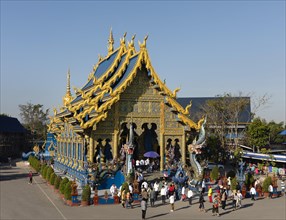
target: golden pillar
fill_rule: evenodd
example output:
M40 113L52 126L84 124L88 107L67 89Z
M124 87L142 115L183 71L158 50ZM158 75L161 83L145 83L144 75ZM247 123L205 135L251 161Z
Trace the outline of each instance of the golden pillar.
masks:
M116 128L114 132L113 138L114 142L113 140L113 151L114 149L113 154L113 158L118 158L118 134L119 132Z
M165 120L165 106L163 101L161 101L160 106L160 144L159 142L160 146L160 169L161 171L164 170L164 157L165 153L164 140L164 136Z
M185 147L186 143L186 137L185 132L183 129L182 142L181 150L182 152L182 164L184 165L186 162L186 145Z
M94 161L93 162L94 154L94 139L92 133L89 139L89 161L93 163Z

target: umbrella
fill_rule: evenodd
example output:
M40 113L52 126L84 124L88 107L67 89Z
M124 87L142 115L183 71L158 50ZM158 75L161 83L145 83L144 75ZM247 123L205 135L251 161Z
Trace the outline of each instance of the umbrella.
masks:
M286 136L286 130L284 130L280 132L279 135L281 135Z
M144 155L144 157L155 158L159 157L160 156L157 152L153 151L148 151L150 152L146 152Z

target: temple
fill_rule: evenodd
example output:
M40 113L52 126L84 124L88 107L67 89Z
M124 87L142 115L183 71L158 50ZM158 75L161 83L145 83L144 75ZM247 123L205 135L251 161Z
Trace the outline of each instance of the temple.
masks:
M187 145L192 132L198 132L202 125L204 118L195 122L190 118L189 111L191 107L191 101L184 109L175 98L179 88L171 91L154 70L146 47L147 37L140 43L138 52L134 45L135 36L132 36L131 41L126 43L126 33L120 41L120 46L114 50L114 38L111 30L108 41L108 52L105 57L99 56L99 60L90 73L86 84L80 89L76 89L73 97L70 88L70 71L68 71L66 93L63 98L63 106L58 110L54 109L54 115L51 119L49 126L49 132L53 133L57 141L55 156L55 167L66 172L76 178L81 179L89 175L94 166L102 168L107 167L111 164L117 164L122 158L122 152L125 145L129 142L131 132L133 135L132 140L134 147L133 160L144 158L144 153L154 151L160 155L159 160L160 171L164 169L169 158L168 149L173 147L180 163L185 164L188 154Z

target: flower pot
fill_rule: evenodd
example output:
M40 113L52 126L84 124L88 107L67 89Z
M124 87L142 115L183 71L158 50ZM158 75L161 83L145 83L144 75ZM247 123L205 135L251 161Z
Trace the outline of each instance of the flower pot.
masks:
M269 192L263 192L263 194L264 198L268 198L269 196Z
M94 205L98 205L99 199L99 197L98 196L94 196L93 201L94 201Z
M70 206L72 206L72 201L70 200L66 200L66 204Z
M81 206L88 206L89 205L89 201L81 201Z
M119 204L119 197L117 195L112 198L114 198L114 202L115 204Z

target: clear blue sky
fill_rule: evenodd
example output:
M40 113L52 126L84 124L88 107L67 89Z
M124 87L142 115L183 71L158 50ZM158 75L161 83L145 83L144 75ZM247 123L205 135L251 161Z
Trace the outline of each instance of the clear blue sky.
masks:
M115 40L115 47L119 46L119 40L126 31L128 42L136 32L136 42L144 40L145 35L149 35L147 46L154 68L162 80L166 79L167 86L172 90L181 87L178 97L211 97L228 92L234 95L240 92L246 95L251 93L253 101L267 93L271 98L269 103L256 114L268 121L285 122L285 1L135 1L5 1L1 0L1 101L0 112L20 118L18 105L30 102L34 104L43 104L45 109L49 107L52 115L52 108L61 106L66 87L66 74L69 67L71 72L71 86L82 87L86 82L93 65L98 62L98 54L107 55L107 43L110 27L112 27Z

